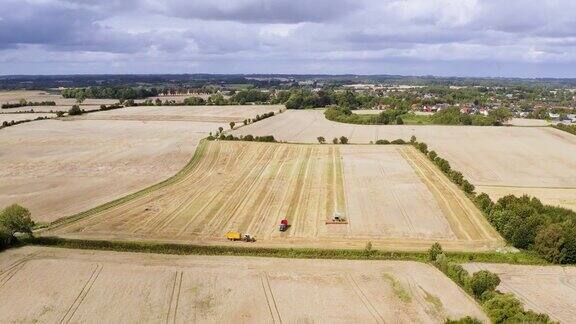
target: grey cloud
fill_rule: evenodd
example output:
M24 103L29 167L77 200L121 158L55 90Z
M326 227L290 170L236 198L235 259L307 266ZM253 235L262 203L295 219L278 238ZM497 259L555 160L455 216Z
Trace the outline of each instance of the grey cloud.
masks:
M288 23L311 22L325 22L346 15L358 8L358 2L351 0L241 0L234 1L220 0L197 0L192 2L184 0L166 0L164 6L166 14L180 17L210 20L218 20L237 21L251 23Z
M91 73L99 69L104 73L117 66L123 73L131 68L138 72L144 67L150 72L161 72L154 69L185 72L289 72L354 73L354 68L373 73L401 73L397 67L411 73L423 66L434 73L447 74L457 62L475 69L474 61L499 73L497 67L510 65L509 73L518 73L521 65L539 64L540 68L531 71L543 71L543 66L576 62L576 19L572 14L576 9L576 2L552 0L533 1L529 0L297 0L165 0L0 0L0 62L0 74L31 66L21 62L34 62L36 70L45 60L48 67L62 66L62 73L79 73L78 67L89 62ZM81 62L71 63L77 56Z

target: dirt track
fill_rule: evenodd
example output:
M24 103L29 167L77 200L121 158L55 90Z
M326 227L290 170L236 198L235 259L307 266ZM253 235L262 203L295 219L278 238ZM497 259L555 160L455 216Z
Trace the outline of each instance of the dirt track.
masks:
M459 318L469 315L487 322L487 318L476 303L451 281L431 266L416 262L303 260L227 257L175 256L147 254L103 252L26 247L0 253L0 322L112 322L133 323L156 322L182 323L197 322L285 323L304 322L366 322L443 323L446 318Z
M572 267L548 266L529 266L498 264L465 264L464 266L469 272L474 272L485 269L498 274L502 282L498 289L506 293L513 293L523 302L526 308L539 312L545 313L549 315L555 320L565 323L572 323L576 317L576 268Z
M483 127L461 126L391 125L384 126L366 125L356 125L332 122L325 119L322 110L295 111L291 110L273 119L264 121L238 130L236 134L273 135L280 140L314 143L318 136L323 136L329 141L334 137L347 136L352 143L366 143L380 139L392 140L397 138L408 139L413 135L425 142L451 163L454 169L461 171L473 184L479 187L501 186L506 187L514 187L509 192L518 194L517 188L532 188L529 192L541 198L544 202L574 208L572 203L564 203L561 197L555 198L554 189L572 190L571 194L576 192L576 146L576 136L549 127Z
M427 160L418 158L419 153L410 147L354 146L276 144L237 142L208 142L201 148L202 156L190 173L171 184L109 209L89 215L79 221L64 225L48 232L67 237L158 240L169 241L213 243L225 243L224 234L231 230L254 234L259 241L254 245L278 245L337 247L361 247L369 240L379 247L414 249L428 248L434 241L446 242L449 249L482 250L502 246L502 241L460 191L434 170ZM341 212L349 224L326 224L335 211ZM291 226L287 232L278 232L277 226L282 218L287 218Z

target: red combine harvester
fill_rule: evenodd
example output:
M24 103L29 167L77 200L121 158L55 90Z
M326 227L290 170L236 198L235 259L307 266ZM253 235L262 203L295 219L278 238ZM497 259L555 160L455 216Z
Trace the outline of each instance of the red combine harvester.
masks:
M280 223L279 227L279 231L281 231L282 232L287 230L288 226L288 221L287 219L283 219Z

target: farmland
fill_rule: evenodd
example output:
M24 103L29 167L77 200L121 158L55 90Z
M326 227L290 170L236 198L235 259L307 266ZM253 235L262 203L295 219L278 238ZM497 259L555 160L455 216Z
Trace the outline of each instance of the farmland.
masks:
M14 121L29 120L33 120L40 117L53 117L57 116L55 114L45 113L19 113L17 114L0 114L0 124L7 120L7 122Z
M366 143L380 139L407 139L414 135L450 162L454 169L461 171L476 187L478 192L486 192L496 198L505 193L517 193L525 191L539 197L543 202L575 209L573 199L563 197L576 197L576 177L569 170L576 170L576 136L549 127L478 127L410 125L388 125L382 126L343 124L329 121L324 118L322 110L308 110L306 111L288 111L277 118L237 130L236 134L252 134L256 135L273 134L280 140L314 143L318 136L323 136L329 140L334 137L346 136L353 143Z
M232 121L241 124L244 119L251 118L271 111L278 113L283 107L279 105L229 106L141 106L98 112L77 117L75 119L104 120L126 120L149 121L153 120L158 121L183 121L206 122L211 122L227 124Z
M227 121L254 117L255 113L269 112L269 107L250 107L245 111L237 107L212 107L187 107L192 112L179 119L169 118L173 113L173 107L162 107L151 115L148 107L126 108L127 112L119 115L116 111L100 112L65 120L37 121L3 129L0 138L0 175L0 206L19 203L30 209L36 221L47 222L85 210L159 182L175 174L189 161L199 140L220 127L229 128ZM98 119L101 114L111 120L89 120L88 116ZM7 114L2 116L14 117L20 114ZM193 112L199 112L195 117Z
M239 142L207 142L200 146L189 172L169 183L107 209L86 212L80 220L64 224L47 232L65 237L128 239L148 239L179 242L224 243L224 235L227 231L236 230L257 236L258 245L278 245L336 247L362 247L369 240L377 246L410 249L424 249L437 240L445 243L448 249L483 250L501 246L502 242L467 198L412 147L388 147L279 144ZM348 220L347 224L326 224L335 212L339 212ZM292 225L287 232L278 232L276 228L283 217Z
M465 264L465 268L472 272L484 269L498 274L502 281L498 288L502 292L515 294L524 304L528 309L549 314L554 319L564 323L572 322L576 317L576 306L574 302L576 299L576 268L571 267L549 266L527 266L500 264Z
M391 261L372 262L367 261L293 260L258 258L200 256L173 256L149 254L102 252L26 247L0 253L0 322L90 322L94 321L131 323L152 322L303 322L318 319L331 322L431 322L442 323L447 318L459 318L470 315L487 323L487 318L476 303L451 281L434 268L423 263Z

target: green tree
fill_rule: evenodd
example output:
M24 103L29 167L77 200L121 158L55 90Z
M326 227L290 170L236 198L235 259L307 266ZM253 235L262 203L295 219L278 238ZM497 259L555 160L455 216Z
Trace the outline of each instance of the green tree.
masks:
M75 115L81 115L83 112L78 105L74 105L69 109L68 114L72 116Z
M23 233L27 234L32 235L32 230L34 223L31 219L31 214L29 210L17 204L13 204L5 208L0 214L0 227L2 231L9 235L9 241L14 241L16 233Z
M500 108L494 109L489 112L488 117L493 120L494 120L495 124L500 125L501 125L508 121L512 118L512 114L508 108L502 107Z
M443 252L441 245L437 242L436 242L429 248L428 253L428 259L431 261L436 261L438 255L442 254Z
M324 144L326 140L325 139L324 137L320 136L318 137L317 138L317 139L320 144Z
M235 123L234 121L233 121L229 123L230 128L233 129L234 129Z
M397 116L396 119L396 124L398 125L402 125L404 124L403 119L399 116Z
M222 133L223 131L223 127L219 127L218 129L219 133Z
M482 270L473 274L470 283L470 287L473 293L476 298L481 299L482 295L487 292L493 292L500 283L500 278L495 274L486 270Z
M471 316L467 316L456 320L447 319L445 322L445 324L480 324L483 323L479 320L475 318L469 317Z
M541 228L535 237L534 248L537 252L549 262L558 263L563 263L566 256L566 252L564 246L566 242L564 236L563 226L558 223L553 223Z
M523 313L523 308L520 302L513 295L509 294L501 294L503 295L498 295L484 303L484 308L487 314L493 323L503 323L508 321L512 322L512 319Z
M332 142L334 143L332 144L338 144L338 138L333 138Z
M348 138L344 136L341 136L340 139L340 143L343 144L348 144Z

